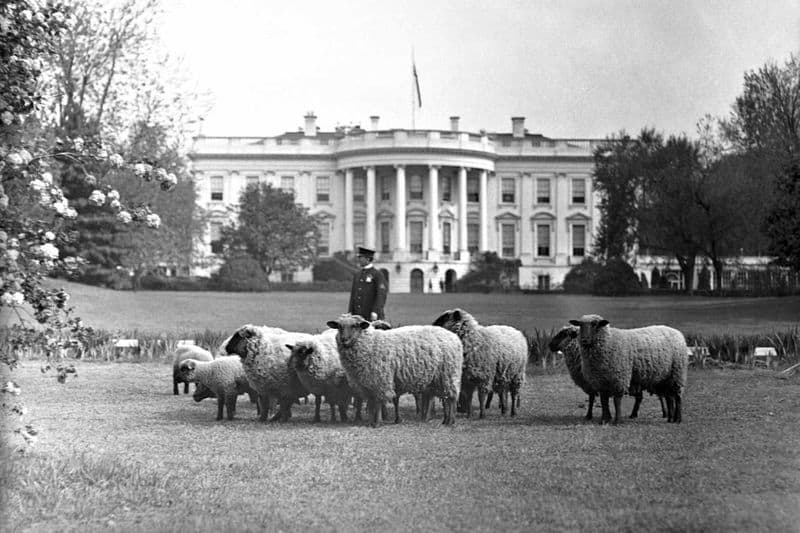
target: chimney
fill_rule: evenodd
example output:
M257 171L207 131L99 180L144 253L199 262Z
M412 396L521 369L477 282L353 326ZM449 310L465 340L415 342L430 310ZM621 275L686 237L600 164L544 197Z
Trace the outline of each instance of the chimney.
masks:
M525 138L525 132L524 123L525 117L512 117L512 132L514 138Z
M451 116L450 119L450 128L452 132L458 132L459 130L459 123L460 117L458 116Z
M378 130L379 122L379 116L375 115L371 116L370 115L371 124L371 128L374 132Z
M313 112L314 111L309 111L305 116L305 127L304 136L316 136L317 131L316 122L316 117Z

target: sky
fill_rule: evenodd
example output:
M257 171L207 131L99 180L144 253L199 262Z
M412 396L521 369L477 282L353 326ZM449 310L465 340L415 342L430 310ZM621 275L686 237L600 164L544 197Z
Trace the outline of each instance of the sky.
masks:
M201 126L204 136L272 136L303 127L305 113L312 110L322 131L331 131L338 125L370 125L370 115L380 116L380 128L450 129L450 116L459 116L461 131L511 132L511 116L524 116L526 129L553 138L603 138L624 129L634 134L646 126L668 134L696 135L696 122L705 115L726 117L742 88L744 74L771 61L781 64L800 49L800 0L609 1L469 0L341 0L337 1L205 0L166 0L160 35L172 54L182 57L185 73L200 91L208 93L211 107ZM412 52L419 79L422 107L413 107Z

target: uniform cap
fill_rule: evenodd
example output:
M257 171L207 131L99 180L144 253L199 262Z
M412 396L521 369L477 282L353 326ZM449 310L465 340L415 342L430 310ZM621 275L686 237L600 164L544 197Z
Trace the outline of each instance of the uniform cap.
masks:
M357 255L361 257L372 258L373 258L375 254L375 250L370 249L362 246L359 246L357 250Z

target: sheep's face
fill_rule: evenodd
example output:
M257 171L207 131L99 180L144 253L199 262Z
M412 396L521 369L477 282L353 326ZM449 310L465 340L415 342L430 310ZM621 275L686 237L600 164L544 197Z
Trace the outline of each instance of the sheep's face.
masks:
M560 330L551 340L548 346L551 352L561 351L570 342L578 337L579 333L579 329L570 327L567 327Z
M178 373L181 378L188 382L193 381L194 377L194 373L196 366L196 360L188 359L181 362L179 367L179 371Z
M462 314L460 309L456 309L454 310L449 310L441 314L433 323L434 326L438 326L451 331L457 330L463 319Z
M370 327L370 323L361 317L356 315L345 315L337 321L328 321L327 326L338 330L337 339L342 345L349 348L355 344L362 331Z
M245 326L236 331L224 347L224 351L229 355L238 355L243 359L245 359L247 355L247 342L255 333L251 327Z
M289 363L290 368L293 368L298 371L302 371L308 369L310 358L315 351L313 346L301 344L294 345L294 346L287 344L286 346L291 352Z
M587 347L593 344L595 336L600 329L608 325L609 321L604 319L598 315L585 315L577 320L569 320L570 324L579 328L578 337L582 346Z
M204 385L197 383L197 387L193 395L194 402L199 402L206 398L212 398L216 397L212 390Z

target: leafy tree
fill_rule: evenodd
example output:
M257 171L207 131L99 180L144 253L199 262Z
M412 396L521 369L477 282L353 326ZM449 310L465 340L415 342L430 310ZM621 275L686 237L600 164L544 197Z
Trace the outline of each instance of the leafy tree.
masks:
M579 293L591 293L593 289L594 283L603 265L591 257L586 257L581 263L572 267L566 275L563 283L563 287L566 292Z
M308 208L296 203L294 195L265 183L248 187L241 193L239 205L231 210L236 222L224 226L222 232L222 241L228 255L243 250L257 261L264 273L268 276L274 272L288 272L311 266L317 254L317 245L320 237L317 218L309 214Z
M505 259L498 256L496 252L485 252L472 255L470 271L457 281L458 291L480 291L489 292L496 289L508 290L513 286L518 284L517 278L518 274L518 269L521 264L520 259Z
M620 258L611 258L604 263L597 272L592 284L592 294L603 296L626 296L639 294L642 290L640 282L638 277L631 266L627 262Z
M727 132L738 147L760 158L766 172L770 173L775 179L774 194L766 221L771 253L776 255L781 263L789 265L796 270L800 269L800 195L800 56L793 54L782 66L771 61L755 71L745 73L743 92L735 101L731 118L727 125Z

